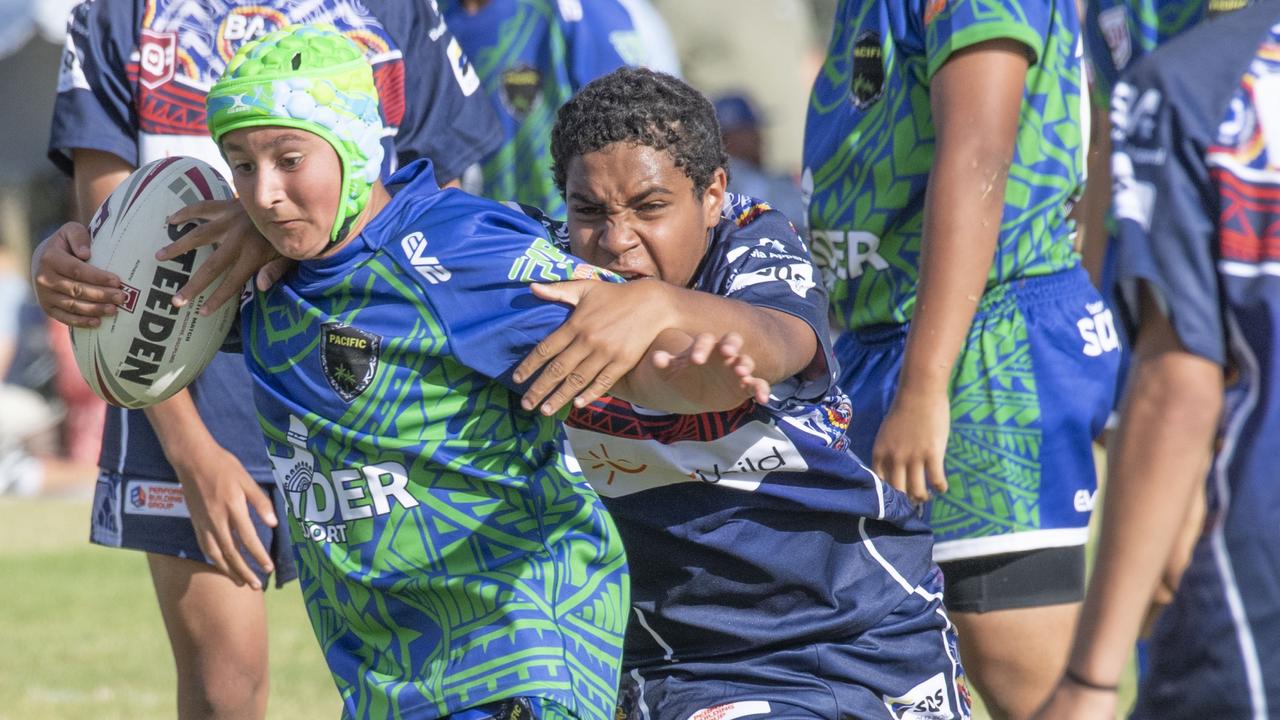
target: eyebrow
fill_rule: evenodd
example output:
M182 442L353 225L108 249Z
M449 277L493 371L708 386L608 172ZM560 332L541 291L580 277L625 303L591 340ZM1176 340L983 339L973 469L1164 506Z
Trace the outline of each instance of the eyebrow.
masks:
M626 204L631 205L638 204L654 195L669 195L674 194L670 190L662 186L652 186L626 199ZM569 199L592 204L599 204L600 201L593 197L584 194L580 192L574 192L569 194Z
M287 133L276 137L267 143L265 147L271 149L288 142L296 142L304 140L303 136L295 133ZM231 151L244 152L245 150L242 146L234 142L223 142L224 150Z

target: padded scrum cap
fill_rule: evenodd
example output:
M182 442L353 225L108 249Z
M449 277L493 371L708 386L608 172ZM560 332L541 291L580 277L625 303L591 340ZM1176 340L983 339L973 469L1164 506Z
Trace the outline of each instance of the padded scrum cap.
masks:
M361 48L331 26L299 25L286 27L241 46L207 96L207 124L216 143L231 130L248 127L269 126L291 127L317 134L335 149L342 167L342 197L330 236L330 242L339 242L368 201L371 188L379 176L384 153L381 141L384 132L372 70Z

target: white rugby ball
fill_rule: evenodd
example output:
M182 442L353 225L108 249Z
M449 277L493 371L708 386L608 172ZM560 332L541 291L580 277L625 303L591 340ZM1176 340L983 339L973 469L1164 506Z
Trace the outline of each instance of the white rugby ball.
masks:
M158 403L190 384L220 349L237 313L237 302L228 302L207 317L197 313L219 281L179 309L170 300L214 249L207 245L164 263L154 259L156 251L188 233L197 224L167 225L167 216L198 201L233 199L233 192L216 170L202 160L186 157L171 157L149 163L135 171L110 194L91 220L91 265L110 271L121 279L127 298L114 316L104 318L97 328L72 328L73 350L79 370L95 393L111 404L128 408L141 408Z

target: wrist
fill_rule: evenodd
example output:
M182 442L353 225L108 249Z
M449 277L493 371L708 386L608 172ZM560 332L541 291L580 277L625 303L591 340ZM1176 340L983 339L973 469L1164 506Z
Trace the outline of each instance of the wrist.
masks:
M1069 665L1065 668L1063 676L1066 681L1079 687L1088 690L1097 692L1114 693L1118 692L1118 683L1110 683L1102 682L1084 676Z

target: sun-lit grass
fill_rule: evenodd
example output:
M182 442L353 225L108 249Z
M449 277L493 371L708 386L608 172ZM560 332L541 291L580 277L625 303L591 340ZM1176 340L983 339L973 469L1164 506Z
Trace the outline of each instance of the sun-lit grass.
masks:
M0 635L5 649L0 654L0 720L128 720L174 718L175 679L172 661L143 553L95 547L87 542L89 504L85 501L43 500L0 500ZM269 717L282 719L338 717L337 696L314 639L295 583L267 593L270 620L272 688Z

